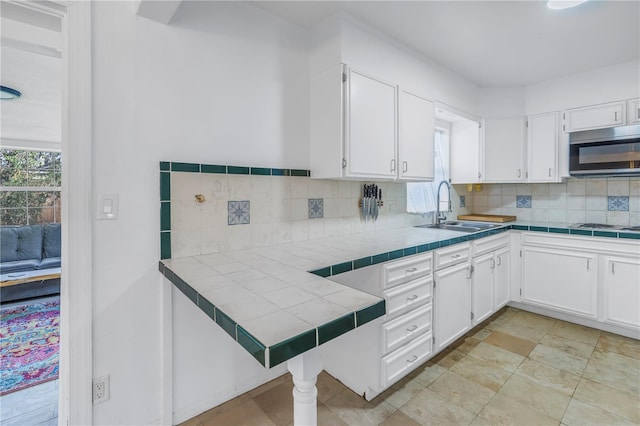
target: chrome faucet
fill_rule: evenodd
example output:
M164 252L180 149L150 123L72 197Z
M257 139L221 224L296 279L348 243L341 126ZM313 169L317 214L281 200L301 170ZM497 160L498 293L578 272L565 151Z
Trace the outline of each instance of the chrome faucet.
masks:
M450 185L447 180L443 180L438 184L437 195L437 200L436 211L434 217L434 225L440 225L441 221L446 219L445 213L440 211L440 191L443 184L445 184L447 188L448 196L448 207L447 212L452 212L451 205L451 189Z

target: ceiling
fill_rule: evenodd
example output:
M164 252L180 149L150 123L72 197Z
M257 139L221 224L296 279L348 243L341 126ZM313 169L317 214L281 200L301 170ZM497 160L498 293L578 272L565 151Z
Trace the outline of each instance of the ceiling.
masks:
M345 13L389 35L481 87L507 87L522 86L589 70L638 59L640 55L640 1L590 1L574 8L562 10L550 10L544 1L530 1L254 1L250 3L299 26L310 29L325 19L337 13Z
M0 122L2 145L7 146L49 149L59 149L61 145L62 63L59 52L44 45L49 43L60 33L61 25L60 19L33 9L2 1L1 6L3 24L1 33L0 74L0 81L3 86L8 86L22 92L22 96L17 100L0 102ZM39 44L33 34L40 34L49 39L47 43Z

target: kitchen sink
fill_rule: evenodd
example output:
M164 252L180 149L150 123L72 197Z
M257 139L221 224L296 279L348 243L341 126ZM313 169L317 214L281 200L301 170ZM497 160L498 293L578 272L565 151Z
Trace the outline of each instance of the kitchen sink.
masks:
M414 227L423 228L427 228L449 230L454 231L469 232L467 233L477 232L502 226L501 224L478 222L447 221L439 224L435 224L417 225Z

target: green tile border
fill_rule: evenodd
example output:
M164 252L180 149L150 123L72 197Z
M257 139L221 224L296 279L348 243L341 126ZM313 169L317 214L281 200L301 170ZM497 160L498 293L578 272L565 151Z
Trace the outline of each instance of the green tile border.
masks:
M212 319L215 319L215 306L207 299L198 293L197 296L197 306L208 316Z
M170 180L171 174L168 172L160 172L160 201L170 201L171 197L171 189Z
M316 328L313 329L286 340L273 346L269 347L269 368L273 367L313 348L316 347Z
M323 325L322 325L317 328L318 332L318 345L325 343L355 328L355 317L354 313L350 313Z
M188 172L200 172L200 164L196 163L187 163L175 162L171 162L171 171Z
M382 300L371 306L362 309L356 312L356 327L359 327L377 318L386 314L386 305L385 300Z
M349 262L345 262L331 266L331 271L332 275L335 275L353 270L353 265L352 261L347 261Z
M372 265L372 257L370 256L368 257L361 258L353 261L353 269L357 269L365 267Z
M227 172L227 166L221 165L215 165L201 164L201 173L214 174L226 174Z
M239 325L237 325L237 342L243 347L259 362L264 366L266 366L266 359L265 355L266 351L266 346Z
M171 203L167 201L161 202L160 217L161 217L160 222L160 231L171 231Z
M640 240L640 233L636 233L620 232L619 234L619 238L624 239L636 239Z
M308 272L324 278L331 276L331 267L324 267L326 268L322 268L315 270L310 271Z
M283 169L273 168L275 169L271 169L271 175L274 176L290 176L290 170L288 169Z
M250 169L250 174L253 175L258 175L267 176L271 175L271 170L270 168L252 167Z
M227 166L227 174L245 175L249 175L250 173L250 169L249 167L239 166Z
M216 307L215 310L215 320L218 325L223 328L224 331L235 340L237 340L236 327L237 323L234 321L227 315Z
M171 167L171 163L170 162L166 162L162 161L160 163L160 171L170 171Z
M171 249L171 232L162 232L161 230L160 237L160 256L161 260L170 259L172 254Z

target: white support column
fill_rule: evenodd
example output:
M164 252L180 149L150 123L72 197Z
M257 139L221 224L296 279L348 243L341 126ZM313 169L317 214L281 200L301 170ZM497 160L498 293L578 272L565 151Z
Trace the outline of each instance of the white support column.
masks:
M317 376L322 370L322 363L317 347L287 361L287 367L293 377L294 387L293 391L294 415L294 426L317 426L317 390L316 385Z

